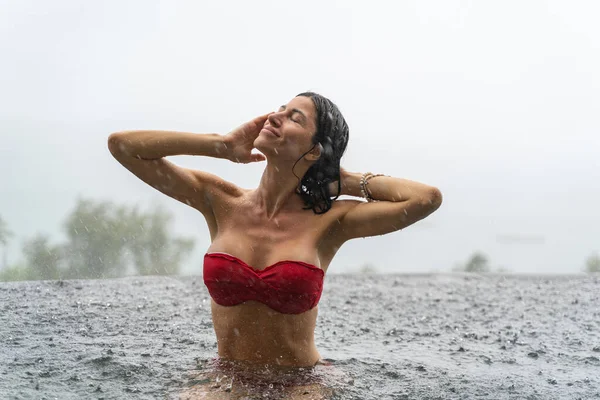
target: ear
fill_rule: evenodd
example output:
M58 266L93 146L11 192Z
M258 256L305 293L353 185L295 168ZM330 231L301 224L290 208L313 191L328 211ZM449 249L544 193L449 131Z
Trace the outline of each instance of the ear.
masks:
M309 161L315 161L319 159L321 155L322 149L323 149L321 144L318 143L311 149L312 150L305 155L305 159Z

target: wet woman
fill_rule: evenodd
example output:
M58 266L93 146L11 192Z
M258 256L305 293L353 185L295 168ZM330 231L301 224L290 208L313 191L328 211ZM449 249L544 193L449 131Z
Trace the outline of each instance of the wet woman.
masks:
M409 180L377 174L348 172L339 166L348 143L349 129L337 106L326 97L309 92L300 94L274 112L256 118L225 135L158 131L127 131L110 134L108 141L109 150L117 160L139 178L163 193L200 211L206 220L212 241L204 257L204 281L211 296L212 315L220 359L245 363L286 367L313 367L322 361L315 344L314 333L324 276L336 253L344 243L352 239L387 234L404 228L429 215L441 205L441 192L435 187ZM267 162L258 188L245 189L208 172L184 168L172 163L165 158L177 155L207 156L226 159L238 163ZM337 199L342 194L358 199Z

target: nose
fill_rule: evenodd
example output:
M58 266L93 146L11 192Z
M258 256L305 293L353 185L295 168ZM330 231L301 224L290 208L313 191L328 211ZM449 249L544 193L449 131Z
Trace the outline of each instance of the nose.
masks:
M271 114L270 114L268 118L269 124L275 127L277 127L281 126L281 113L279 112L275 112Z

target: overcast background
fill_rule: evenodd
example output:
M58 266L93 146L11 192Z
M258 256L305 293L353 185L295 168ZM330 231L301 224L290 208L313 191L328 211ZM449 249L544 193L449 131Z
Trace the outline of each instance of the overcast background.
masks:
M600 191L600 23L600 3L593 1L295 1L101 1L0 1L0 215L15 234L8 248L9 263L19 260L22 240L39 232L51 234L53 243L62 241L61 223L79 196L140 204L164 203L176 217L175 231L197 238L196 252L184 268L186 273L201 273L201 256L211 242L202 214L165 196L138 180L112 158L105 143L110 132L129 129L162 129L223 134L255 116L275 109L301 91L314 90L337 102L350 126L350 143L342 164L348 171L381 173L420 181L441 188L445 202L434 215L398 233L345 243L330 267L330 273L350 272L369 262L380 271L411 272L448 271L478 250L488 254L492 268L501 267L520 273L579 273L590 253L600 250L600 214L597 208ZM265 164L243 165L209 158L175 157L176 163L213 172L246 188L257 186Z

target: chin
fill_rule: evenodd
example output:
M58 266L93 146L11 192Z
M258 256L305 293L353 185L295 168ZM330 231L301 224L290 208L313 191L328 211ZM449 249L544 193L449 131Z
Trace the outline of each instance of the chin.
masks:
M264 152L266 146L265 145L260 137L261 136L257 137L253 143L253 147L261 152Z
M258 150L262 153L266 155L267 153L272 154L274 153L273 148L273 143L270 143L259 136L258 136L253 143L254 148Z

